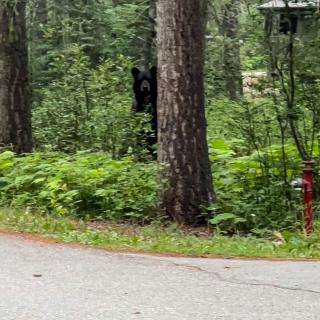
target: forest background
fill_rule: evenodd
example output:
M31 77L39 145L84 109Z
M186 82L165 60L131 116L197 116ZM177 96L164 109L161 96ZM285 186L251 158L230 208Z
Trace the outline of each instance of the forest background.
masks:
M41 1L29 0L27 10L29 63L33 92L32 119L33 139L36 152L24 157L17 157L8 149L0 154L0 205L26 208L31 211L99 220L111 220L144 223L160 219L158 212L158 193L163 183L157 179L158 168L137 139L137 133L149 126L147 114L133 117L130 111L133 102L131 67L156 65L156 31L155 2L151 0L133 0L129 1L93 0L70 1L54 0ZM320 122L318 100L320 86L318 74L320 44L318 31L311 35L281 34L266 37L263 16L257 8L263 1L245 0L216 1L212 0L209 7L205 75L209 153L217 202L208 209L213 213L209 223L223 233L241 233L265 236L276 230L295 230L301 228L302 207L301 194L291 188L291 181L301 175L301 160L314 160L315 174L315 196L318 201L320 188L319 174ZM310 19L310 30L319 16L316 11Z

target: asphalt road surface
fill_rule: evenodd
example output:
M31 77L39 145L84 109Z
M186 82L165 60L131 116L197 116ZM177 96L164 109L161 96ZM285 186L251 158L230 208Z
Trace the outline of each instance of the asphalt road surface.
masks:
M0 320L51 320L55 319L72 320L133 320L137 319L160 320L213 320L217 319L230 320L270 320L274 319L285 320L320 320L320 262L252 261L221 259L205 259L158 257L144 255L118 254L86 248L36 242L13 236L0 234Z

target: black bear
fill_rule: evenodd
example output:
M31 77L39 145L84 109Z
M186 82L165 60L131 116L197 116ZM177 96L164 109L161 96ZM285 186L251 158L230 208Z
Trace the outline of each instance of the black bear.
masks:
M144 70L142 71L135 67L136 68L132 68L132 73L134 80L133 84L133 88L135 99L133 106L133 113L142 112L152 115L150 120L152 133L147 135L145 138L145 140L148 149L152 154L155 159L155 155L152 146L157 143L157 109L156 105L157 101L157 67L151 67L150 70Z

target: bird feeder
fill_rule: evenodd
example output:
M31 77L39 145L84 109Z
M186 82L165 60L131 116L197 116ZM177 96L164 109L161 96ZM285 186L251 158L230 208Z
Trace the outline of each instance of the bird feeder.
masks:
M291 34L295 34L302 38L313 33L318 31L314 23L318 23L317 19L314 19L314 15L320 8L320 0L297 0L293 1L281 0L273 0L257 7L265 17L265 30L268 36L274 36Z

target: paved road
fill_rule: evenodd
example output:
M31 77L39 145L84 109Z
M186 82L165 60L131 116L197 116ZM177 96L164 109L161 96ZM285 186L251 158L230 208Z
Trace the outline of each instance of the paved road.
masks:
M6 235L0 235L0 320L51 320L55 319L72 320L138 320L142 319L155 320L213 320L217 319L230 320L270 320L274 319L285 320L320 320L320 262L279 262L206 259L172 258L125 254L116 254L88 248L79 248L61 245L34 242Z

